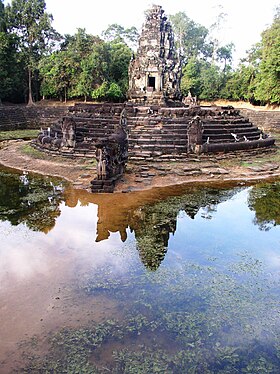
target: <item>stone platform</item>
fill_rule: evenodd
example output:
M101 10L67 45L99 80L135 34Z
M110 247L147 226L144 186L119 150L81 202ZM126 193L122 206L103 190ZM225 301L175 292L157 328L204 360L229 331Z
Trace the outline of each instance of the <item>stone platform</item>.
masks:
M33 145L37 148L52 153L60 154L69 157L96 157L99 142L106 144L106 139L113 138L117 127L122 122L124 126L125 135L128 145L127 154L124 158L130 162L146 164L158 162L178 161L185 162L195 154L206 154L221 152L225 153L240 150L247 150L271 147L276 141L250 122L248 118L241 115L239 110L229 107L189 107L185 106L179 107L172 107L153 105L136 105L129 102L121 104L77 104L69 109L67 114L55 124L42 131ZM122 174L118 172L117 175L111 175L105 181L98 180L93 183L96 192L104 191L108 192L113 190L115 183ZM106 154L110 152L107 146ZM117 155L113 156L118 159Z

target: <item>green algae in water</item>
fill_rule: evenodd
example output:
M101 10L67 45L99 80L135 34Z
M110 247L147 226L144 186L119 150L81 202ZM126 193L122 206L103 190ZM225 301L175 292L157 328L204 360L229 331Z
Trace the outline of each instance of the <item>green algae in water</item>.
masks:
M227 264L228 273L221 272L214 267L185 263L173 269L163 266L156 272L139 272L139 269L132 269L124 279L115 278L111 269L107 269L107 277L103 282L95 276L83 288L90 295L102 292L118 300L119 306L127 317L119 320L108 320L100 324L93 323L78 329L64 329L50 337L50 352L44 361L33 359L25 372L51 372L55 370L60 373L183 373L245 373L260 372L277 373L280 364L279 296L274 290L279 287L279 279L272 279L267 275L265 267L246 253L238 255L235 262ZM111 358L99 363L97 351L105 350L112 346ZM121 346L121 342L126 342L125 346Z
M279 273L273 272L264 261L249 251L241 244L227 256L210 248L201 248L204 259L180 260L173 264L161 262L169 246L169 234L176 231L178 213L185 211L192 220L202 208L204 216L213 221L215 216L220 213L216 208L221 202L225 202L241 190L214 191L205 189L195 194L173 198L143 207L134 216L131 226L135 233L136 247L145 266L131 265L129 271L116 273L113 266L99 267L82 278L79 291L89 298L101 295L116 302L124 317L99 323L89 323L76 329L66 328L49 336L49 354L44 358L33 356L30 348L30 362L19 372L34 373L212 373L278 373L280 366L280 299L279 290L280 282ZM262 214L268 204L265 193L256 186L248 191L248 197L252 202L249 206L259 218L252 223L262 229L260 222L271 223L270 230L277 226L277 216ZM261 217L253 207L260 203L263 205ZM127 242L127 254L136 249L134 245ZM280 183L276 184L273 188L273 194L278 193ZM279 207L279 200L274 203ZM159 239L160 246L155 246ZM251 241L252 246L257 244Z

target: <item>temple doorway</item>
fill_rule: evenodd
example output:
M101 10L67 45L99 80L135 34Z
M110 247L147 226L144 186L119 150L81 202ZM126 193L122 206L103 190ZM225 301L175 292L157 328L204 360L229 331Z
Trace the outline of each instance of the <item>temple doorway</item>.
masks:
M153 91L154 91L156 87L155 83L156 85L156 78L151 76L149 76L148 79L148 87L153 89Z

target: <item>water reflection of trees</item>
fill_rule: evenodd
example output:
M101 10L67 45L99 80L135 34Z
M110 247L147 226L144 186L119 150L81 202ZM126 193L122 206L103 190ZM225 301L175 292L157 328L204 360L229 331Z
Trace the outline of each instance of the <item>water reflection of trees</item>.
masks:
M55 183L48 178L41 178L32 176L27 173L22 174L6 171L0 171L0 219L3 221L8 221L13 225L26 224L27 227L34 231L42 231L46 233L54 227L56 219L60 214L59 205L62 200L62 194L59 182Z
M144 265L151 270L155 270L159 267L165 256L167 249L170 235L175 233L176 229L177 217L180 211L184 211L192 220L201 208L204 208L201 216L210 219L216 210L217 204L228 199L236 193L237 189L197 187L188 187L164 188L126 194L89 194L84 191L67 190L65 194L66 202L67 206L76 206L78 202L82 205L86 205L90 202L98 205L98 216L96 241L107 240L112 232L119 232L122 240L125 241L127 237L127 230L129 229L135 233L136 243L140 257Z
M130 227L135 232L135 236L140 257L144 265L149 269L154 271L159 267L164 258L167 251L168 243L171 234L175 234L178 212L184 211L192 220L202 207L207 213L208 220L216 210L217 204L230 198L237 190L218 190L205 188L188 193L181 196L166 198L168 199L147 206L143 206L134 212L132 219L130 223Z
M255 216L253 221L255 225L259 225L260 230L269 231L272 227L280 224L280 182L275 182L268 184L261 184L253 187L249 193L248 201L248 205L251 210L255 212Z

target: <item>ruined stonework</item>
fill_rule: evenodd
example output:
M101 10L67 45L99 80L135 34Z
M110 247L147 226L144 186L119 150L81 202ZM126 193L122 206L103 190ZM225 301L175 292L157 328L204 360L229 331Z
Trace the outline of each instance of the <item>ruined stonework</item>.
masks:
M127 160L132 163L143 165L144 169L149 168L150 163L165 161L185 161L187 169L188 160L193 154L247 150L274 146L275 140L257 127L247 118L241 115L240 111L230 106L199 106L196 99L189 94L182 103L180 94L181 64L176 53L172 29L160 6L154 6L148 12L139 43L137 55L133 57L129 69L129 101L125 103L75 104L60 121L41 131L33 146L51 153L58 153L63 156L73 157L79 156L97 159L97 176L91 183L91 191L96 192L113 192L115 184L124 172Z
M171 25L165 16L161 6L154 5L146 14L146 18L139 41L139 46L136 55L132 59L129 68L129 90L128 94L129 100L138 103L147 103L168 104L181 99L180 86L182 72L181 60L176 51L175 46L174 37Z
M113 192L115 186L115 182L123 175L128 156L128 143L126 127L127 129L127 116L126 111L124 108L121 114L119 123L115 127L113 133L109 136L100 139L95 145L97 149L96 153L97 165L97 178L91 182L91 188L92 192Z

